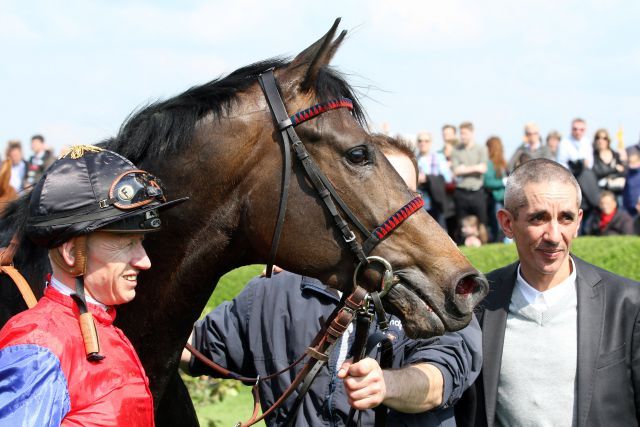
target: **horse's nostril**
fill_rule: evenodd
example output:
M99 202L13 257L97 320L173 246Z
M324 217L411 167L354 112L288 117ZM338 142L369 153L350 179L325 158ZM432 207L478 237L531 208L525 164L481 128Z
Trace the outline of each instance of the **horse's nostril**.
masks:
M457 284L456 289L456 294L466 296L471 295L477 290L478 286L477 282L473 276L466 276Z

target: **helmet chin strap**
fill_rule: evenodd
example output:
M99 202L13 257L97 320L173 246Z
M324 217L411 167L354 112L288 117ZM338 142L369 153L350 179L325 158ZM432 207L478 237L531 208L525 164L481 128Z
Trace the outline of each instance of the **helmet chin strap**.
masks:
M86 356L88 361L97 362L105 358L99 354L100 350L99 341L95 324L92 314L87 308L84 287L84 275L86 271L86 259L87 247L86 243L87 237L84 235L76 237L76 242L73 249L74 255L74 264L70 267L65 261L57 248L50 249L50 258L56 265L67 273L75 278L75 294L70 295L78 307L80 313L79 320L81 331L83 338Z

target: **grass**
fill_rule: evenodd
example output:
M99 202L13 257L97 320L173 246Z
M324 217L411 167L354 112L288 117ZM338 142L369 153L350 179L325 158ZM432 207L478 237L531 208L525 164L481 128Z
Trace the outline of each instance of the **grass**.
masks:
M591 237L587 236L576 239L573 244L573 253L586 261L625 277L640 281L640 237L631 236L615 237ZM201 425L205 426L220 425L233 425L238 421L248 419L252 410L253 404L249 387L241 386L235 388L233 393L228 394L217 403L201 404L196 406ZM517 259L516 245L492 244L477 248L461 248L474 267L485 273L513 262ZM259 274L265 266L259 265L253 265L240 268L226 274L220 281L203 314L208 312L223 301L232 299L252 277Z

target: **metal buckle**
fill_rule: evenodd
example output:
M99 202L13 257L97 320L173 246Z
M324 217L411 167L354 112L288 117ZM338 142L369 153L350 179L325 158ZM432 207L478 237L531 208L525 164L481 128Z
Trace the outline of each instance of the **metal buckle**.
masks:
M109 206L107 198L99 201L99 207L102 208L107 208Z
M350 229L350 235L349 237L345 236L343 236L343 240L344 239L346 243L349 243L355 240L355 234ZM354 277L354 284L355 282L355 275Z
M382 284L382 288L379 292L380 298L383 298L391 289L397 283L394 279L393 269L390 263L385 259L381 257L377 256L370 256L366 258L367 264L360 262L356 268L354 272L353 279L353 283L354 287L357 286L357 277L361 267L364 265L368 265L369 262L377 262L381 264L385 269L383 275Z

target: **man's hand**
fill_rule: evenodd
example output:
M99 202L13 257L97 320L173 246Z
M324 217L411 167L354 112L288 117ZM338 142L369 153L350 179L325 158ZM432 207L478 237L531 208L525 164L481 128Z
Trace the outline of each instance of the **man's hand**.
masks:
M366 358L355 364L350 361L345 361L338 372L338 377L343 379L345 389L349 404L355 409L362 410L373 408L383 403L390 408L405 413L416 413L426 411L437 407L443 403L444 379L440 369L435 366L425 362L410 365L397 369L382 370L377 362L370 358Z
M342 365L338 373L338 378L343 379L345 390L350 405L355 409L362 410L373 408L381 404L386 396L386 387L383 372L378 363L374 359L366 358L356 363L349 361L345 361Z
M272 270L273 274L277 274L285 270L282 269L282 268L276 265L273 265L273 269ZM266 266L265 266L260 275L260 277L266 277Z

